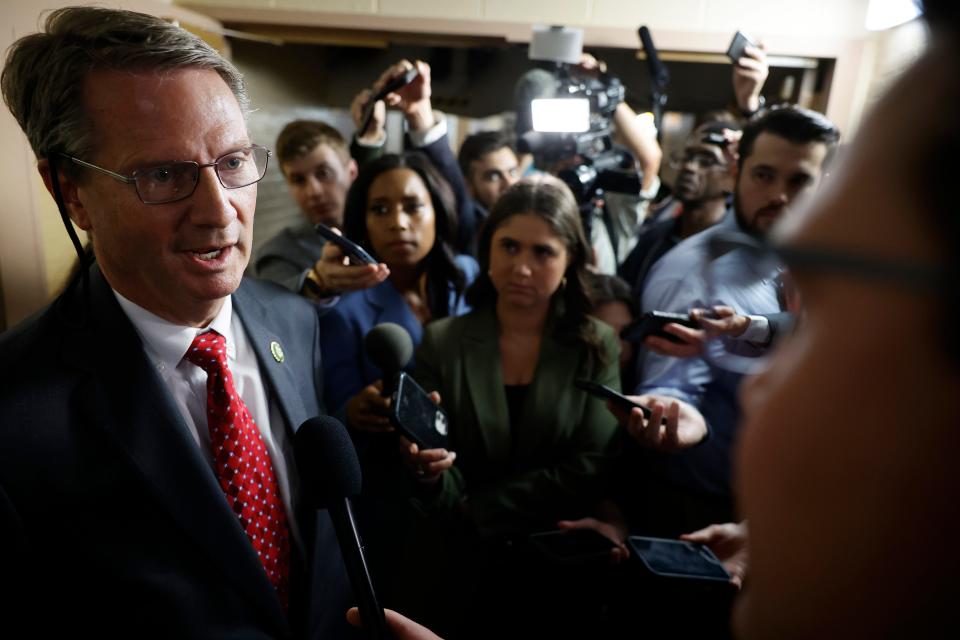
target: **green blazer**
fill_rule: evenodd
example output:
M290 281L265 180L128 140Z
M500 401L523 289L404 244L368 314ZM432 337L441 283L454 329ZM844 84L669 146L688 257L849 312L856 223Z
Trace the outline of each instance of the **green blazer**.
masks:
M557 519L573 517L591 507L600 492L600 472L611 458L617 423L603 402L574 387L574 380L584 378L619 389L618 344L609 325L593 320L606 356L603 362L589 356L587 348L562 344L548 331L543 340L533 381L528 389L517 434L512 436L501 370L497 323L493 309L485 308L461 317L441 319L428 325L417 353L414 377L426 391L438 390L449 417L450 449L458 453L454 467L443 474L438 490L428 499L418 499L422 509L460 514L460 503L466 499L470 513L481 534L552 528Z

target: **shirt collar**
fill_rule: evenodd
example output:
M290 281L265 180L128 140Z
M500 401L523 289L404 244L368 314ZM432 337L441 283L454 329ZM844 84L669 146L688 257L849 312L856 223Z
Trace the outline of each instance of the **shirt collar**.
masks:
M236 345L231 327L232 315L232 298L228 295L218 313L207 327L201 328L175 324L164 319L132 302L114 290L113 292L121 307L132 323L144 344L149 356L158 363L174 369L183 358L196 336L208 330L213 330L225 337L228 359L236 360Z

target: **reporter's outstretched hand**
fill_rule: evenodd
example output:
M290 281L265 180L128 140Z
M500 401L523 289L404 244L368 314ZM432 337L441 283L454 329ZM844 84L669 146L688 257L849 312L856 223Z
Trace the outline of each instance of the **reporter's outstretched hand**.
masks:
M730 306L715 306L710 309L703 309L697 308L690 311L691 318L697 321L706 333L707 337L714 337L722 335L737 337L743 334L751 323L747 316L740 315Z
M760 105L759 99L763 85L769 73L765 46L761 41L756 48L748 45L745 49L743 55L733 66L733 87L738 107L745 113L752 113L758 110Z
M574 520L562 520L557 522L557 527L562 530L590 529L595 531L612 542L615 546L611 549L610 558L613 563L619 563L629 557L629 552L624 542L626 538L626 530L621 528L614 524L591 517Z
M390 609L384 609L385 618L388 626L398 640L442 640L441 638L425 627ZM363 628L358 608L354 607L347 611L347 620L354 627Z
M687 358L699 356L702 352L707 337L703 330L695 329L671 322L663 325L663 331L679 338L682 342L678 343L659 336L651 335L644 339L643 343L646 348L653 352L664 356L680 358Z
M383 385L382 380L378 380L364 388L347 402L347 421L349 426L360 431L375 432L389 432L395 430L389 421L390 399L382 396Z
M427 129L435 123L432 111L431 99L431 74L429 65L425 62L418 60L414 62L407 60L401 60L384 71L372 87L377 93L388 81L405 73L415 67L419 74L413 81L394 92L389 93L385 98L388 107L398 108L403 112L411 130L418 131Z
M383 100L379 100L374 106L370 122L364 134L360 135L360 129L363 125L364 113L368 103L373 94L370 89L364 89L353 98L350 107L350 113L356 129L358 142L365 145L378 146L384 143L386 138L385 124L386 116L386 106Z
M747 520L739 523L714 524L700 530L679 536L681 540L704 544L710 548L731 575L731 583L740 588L748 570L749 562L747 545L748 537Z
M651 409L651 416L649 420L645 418L641 409L634 407L628 415L611 402L607 402L607 407L618 419L632 437L644 446L662 451L678 451L700 443L707 436L707 426L702 414L693 406L680 400L668 397L647 394L639 396L626 396L632 400Z
M315 263L314 268L317 283L324 292L338 293L369 288L377 285L387 278L390 272L386 264L382 263L375 265L353 265L340 248L332 242L326 242L323 248L320 259ZM334 232L342 235L339 230L334 228Z

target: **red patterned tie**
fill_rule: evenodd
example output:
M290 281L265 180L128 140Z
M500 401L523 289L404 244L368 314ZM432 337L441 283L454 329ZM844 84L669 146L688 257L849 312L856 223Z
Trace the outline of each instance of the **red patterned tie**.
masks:
M236 392L227 364L226 339L213 330L197 335L184 358L207 372L207 418L216 475L229 505L237 515L284 607L288 603L289 565L289 535L286 512L280 496L269 453L261 439L259 430L243 401Z

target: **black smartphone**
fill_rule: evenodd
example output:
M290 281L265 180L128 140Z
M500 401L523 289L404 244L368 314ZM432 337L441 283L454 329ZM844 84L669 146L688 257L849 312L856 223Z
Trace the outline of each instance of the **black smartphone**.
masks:
M748 46L756 47L756 44L740 31L738 30L734 35L726 53L733 63L737 64L740 58L744 55L745 47Z
M399 372L396 379L395 390L392 396L390 420L394 427L409 440L417 444L420 449L447 448L448 419L444 411L432 401L427 393L406 372Z
M356 264L366 264L377 265L378 261L375 259L360 246L343 236L336 233L329 227L321 223L316 223L315 228L316 232L327 240L335 244Z
M630 536L627 542L632 554L641 561L646 570L655 575L663 577L728 583L731 577L720 561L708 547L702 544L679 540Z
M556 561L567 562L575 562L588 561L594 559L606 559L609 555L610 551L615 547L614 543L593 529L573 529L571 530L559 530L535 533L529 536L529 542L536 549L548 557Z
M581 379L574 382L575 386L599 398L612 401L617 407L629 414L634 407L639 408L646 419L649 420L652 416L652 411L647 407L631 400L627 397L611 388L604 385L587 380ZM661 425L667 425L667 417L664 415L661 419Z
M361 137L369 128L376 102L385 99L389 93L396 91L414 80L420 74L415 67L408 70L403 74L395 77L388 81L380 91L371 96L364 108L364 112L361 125L357 133L357 137Z
M652 415L651 410L647 407L631 400L622 394L607 386L587 380L579 379L574 382L576 387L594 396L605 400L609 400L621 409L628 413L635 407L641 409L645 418L649 419Z
M669 323L676 323L689 328L699 329L699 324L687 314L681 314L657 311L649 311L621 331L620 337L629 342L642 342L646 337L651 335L658 336L676 343L683 344L684 340L664 331L663 327Z

